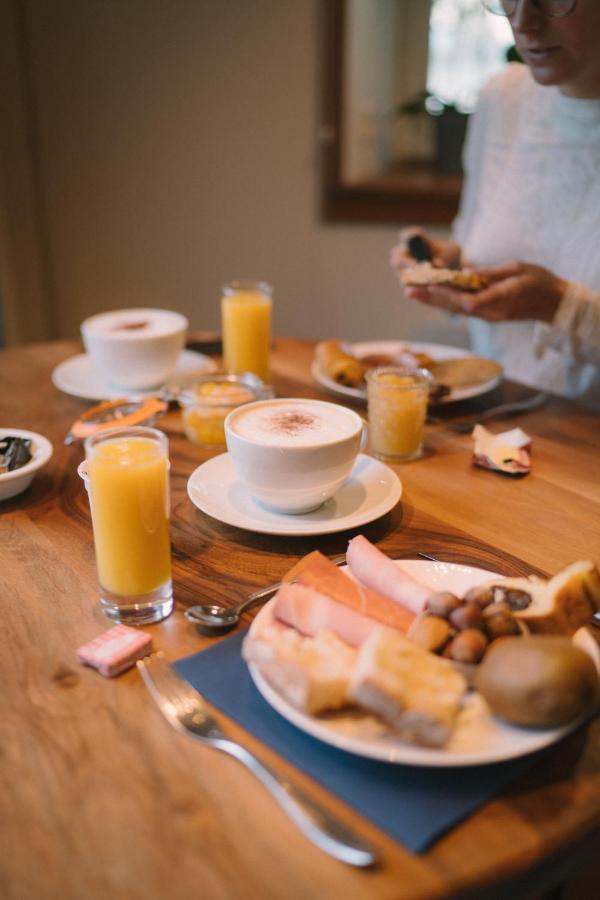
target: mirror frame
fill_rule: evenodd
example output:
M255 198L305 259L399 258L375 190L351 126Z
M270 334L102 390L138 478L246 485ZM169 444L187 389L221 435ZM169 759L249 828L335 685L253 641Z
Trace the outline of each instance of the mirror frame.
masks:
M421 174L419 178L383 173L356 185L343 184L341 168L341 153L343 142L342 96L345 66L344 51L344 33L346 18L346 0L322 0L323 63L322 68L322 116L319 132L321 155L321 211L324 221L335 222L403 223L412 222L439 224L450 224L457 213L463 177L436 174L433 170Z

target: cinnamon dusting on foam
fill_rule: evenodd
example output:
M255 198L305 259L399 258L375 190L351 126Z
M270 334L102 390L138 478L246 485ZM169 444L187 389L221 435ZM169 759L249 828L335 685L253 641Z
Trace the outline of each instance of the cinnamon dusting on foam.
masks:
M317 419L315 416L294 410L285 410L272 414L267 421L269 431L276 433L281 433L290 436L294 436L301 433L317 424Z

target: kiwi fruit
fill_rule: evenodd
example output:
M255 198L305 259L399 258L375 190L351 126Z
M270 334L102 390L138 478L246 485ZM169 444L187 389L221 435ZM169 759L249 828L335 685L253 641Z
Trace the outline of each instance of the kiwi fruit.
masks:
M598 674L592 660L567 637L546 635L525 637L504 637L492 643L477 671L474 684L494 714L516 725L534 727L555 727L565 724L580 715L597 699L599 683Z

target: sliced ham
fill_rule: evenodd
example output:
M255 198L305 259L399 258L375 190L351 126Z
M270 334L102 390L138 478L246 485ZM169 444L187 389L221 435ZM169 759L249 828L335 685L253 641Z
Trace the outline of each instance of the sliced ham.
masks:
M293 628L304 636L313 637L325 630L335 633L343 642L355 647L361 646L378 624L376 620L350 608L313 588L297 583L289 583L282 586L271 602L270 607L276 619Z
M391 599L401 609L405 609L416 615L422 612L432 589L416 580L360 534L349 542L346 557L351 572L363 585Z
M358 583L347 575L319 551L314 551L303 558L285 576L285 581L293 581L305 587L309 587L342 605L390 627L406 633L414 619L414 614L391 597L372 589L373 585ZM394 568L394 564L377 551L375 551ZM427 596L432 592L427 588Z

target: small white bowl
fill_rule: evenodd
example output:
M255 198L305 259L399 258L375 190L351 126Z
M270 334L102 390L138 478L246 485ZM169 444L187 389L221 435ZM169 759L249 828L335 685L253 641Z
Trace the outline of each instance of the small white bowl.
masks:
M53 452L52 444L43 436L34 432L17 428L0 428L0 438L11 436L32 439L32 459L25 465L12 471L0 473L0 501L8 499L21 493L30 485L36 472L48 462Z

